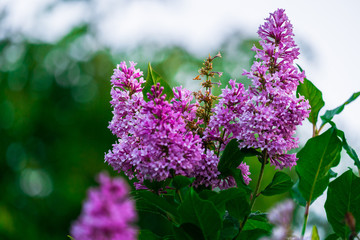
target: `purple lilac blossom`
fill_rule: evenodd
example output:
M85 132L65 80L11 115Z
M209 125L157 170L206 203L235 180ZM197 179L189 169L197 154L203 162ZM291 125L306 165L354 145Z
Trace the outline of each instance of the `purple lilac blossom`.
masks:
M136 63L130 61L130 67L128 68L125 62L121 62L114 71L111 80L112 85L111 94L112 99L110 102L113 108L113 119L109 124L109 128L115 136L121 139L124 135L133 134L133 129L137 126L135 126L137 119L141 118L140 109L144 102L141 84L144 83L144 79L142 77L143 73L139 69L135 69Z
M249 167L246 163L242 162L239 166L238 168L240 169L244 180L244 183L248 185L250 183L251 179L249 176L251 174L249 170Z
M162 94L163 88L158 84L151 88L151 93L148 93L149 102L145 102L143 98L141 84L145 81L141 78L142 72L138 69L134 68L136 64L131 62L129 69L123 61L114 71L111 82L113 86L111 93L114 118L110 123L109 127L118 138L117 142L113 145L113 149L105 155L105 161L109 163L115 170L122 171L130 178L136 177L140 183L136 185L140 187L144 179L161 181L171 177L170 170L173 170L175 175L182 175L192 177L195 168L200 162L203 151L200 137L187 129L186 124L192 121L196 118L196 104L191 104L192 96L190 91L179 87L174 90L174 98L170 103L165 100L166 95Z
M223 143L221 146L217 146L221 152L225 147L231 139L231 136L238 134L241 129L234 123L238 122L239 118L244 112L245 108L245 104L247 101L247 97L244 93L245 91L244 87L241 83L237 83L233 80L229 80L229 84L231 88L226 87L225 89L222 89L222 94L218 96L220 97L218 104L216 104L213 110L214 115L211 116L208 126L204 133L204 139ZM219 129L222 128L222 131Z
M111 92L112 101L110 102L113 108L113 116L112 120L109 124L109 128L112 132L118 138L117 142L113 145L113 149L105 155L105 161L113 167L117 171L123 171L130 179L134 177L133 160L137 157L132 155L132 150L139 147L139 138L135 135L135 131L137 124L143 117L141 113L142 106L145 104L143 97L141 84L145 82L142 77L142 73L139 69L135 69L136 63L130 61L130 67L128 68L125 62L121 62L114 71L114 73L111 78L112 87Z
M135 203L128 197L129 189L127 183L121 178L111 178L105 174L99 174L98 179L100 186L97 188L90 188L80 216L73 224L71 228L71 236L78 240L91 240L95 239L100 240L128 240L137 239L137 230L133 224L137 218L135 208Z
M215 141L216 145L215 146L219 151L223 151L230 140L240 132L241 130L237 124L239 117L243 114L246 109L245 103L247 102L247 98L243 84L237 83L233 80L229 80L230 89L227 85L220 96L219 103L214 107L213 111L214 115L211 116L208 127L204 133L204 139L206 140ZM230 176L220 180L213 180L213 186L219 186L222 190L236 185L234 178ZM247 185L251 181L249 167L246 163L242 162L238 168L241 170L244 181ZM215 165L217 165L219 160L217 160Z
M245 117L249 124L245 130L236 137L240 142L240 147L250 147L259 148L266 151L272 165L274 165L278 168L291 167L296 164L297 159L295 154L287 154L288 151L298 147L298 139L293 137L297 125L301 125L303 120L309 116L309 103L302 97L297 98L294 92L299 84L305 77L304 73L298 71L293 62L299 56L299 51L293 39L292 25L285 14L283 9L278 9L267 18L265 23L259 29L258 33L262 40L259 42L263 49L252 48L257 53L255 57L261 61L254 63L250 72L244 72L252 81L253 86L249 88L248 93L250 101L246 116Z
M209 186L213 186L214 187L219 186L219 181L218 177L220 173L217 168L218 163L219 159L214 152L215 151L208 150L206 153L202 154L201 161L196 167L194 173L195 180L193 184L196 187L203 185L207 187Z
M113 145L113 149L106 154L105 161L117 171L122 171L131 179L135 177L140 181L136 185L138 189L143 187L142 183L145 178L160 181L170 177L171 168L176 175L182 175L196 178L194 185L197 186L201 185L224 188L235 187L235 180L231 177L224 179L218 179L219 173L217 167L219 159L211 150L206 155L200 136L188 129L187 124L201 124L196 115L196 111L199 105L191 102L193 98L192 92L181 87L177 87L173 90L174 96L170 103L164 100L166 95L162 95L163 88L158 85L152 87L148 102L144 101L142 93L142 73L139 69L135 69L136 63L130 62L130 67L126 66L124 61L117 66L111 79L112 87L111 91L113 112L113 118L108 127L118 138L117 142ZM223 116L222 125L232 127L228 122L227 117L234 116L233 112L240 112L238 103L244 90L243 86L231 81L232 90L227 88L223 92L232 92L231 96L224 94L224 99L219 101L229 101L228 106L231 110ZM249 184L249 167L243 162L240 166L245 183ZM214 139L219 132L206 132L208 138ZM221 149L222 151L229 140L224 141ZM235 127L227 133L236 132ZM215 109L215 112L221 112L221 109Z
M162 94L163 88L158 84L150 89L152 94L148 93L149 102L143 106L142 113L144 117L141 122L138 122L135 134L141 138L141 147L133 150L133 154L137 156L135 166L142 175L147 179L160 181L171 177L170 170L173 170L175 175L191 176L192 172L200 160L203 151L201 147L201 139L196 135L186 129L186 124L182 116L182 111L174 111L173 106L165 100L166 95Z
M182 117L185 121L186 122L191 122L195 120L196 118L196 112L198 107L198 103L190 103L193 99L193 94L190 90L183 88L181 86L174 89L173 88L174 98L171 100L172 108L175 112L180 112Z
M293 62L299 54L299 50L293 40L292 26L281 8L273 13L259 29L258 33L261 38L260 44L263 49L259 49L254 46L252 50L257 52L255 57L260 61L255 61L250 72L243 72L252 81L252 85L245 91L242 85L230 80L231 89L225 88L220 96L221 98L209 123L210 129L206 137L214 136L215 140L223 135L221 140L225 143L234 138L238 139L240 148L253 148L262 150L270 161L270 163L278 168L291 167L295 165L297 159L295 154L287 154L288 151L298 146L298 139L294 136L296 128L309 114L309 104L302 96L296 97L295 92L298 85L305 77L304 73L298 71ZM220 126L224 127L220 131Z

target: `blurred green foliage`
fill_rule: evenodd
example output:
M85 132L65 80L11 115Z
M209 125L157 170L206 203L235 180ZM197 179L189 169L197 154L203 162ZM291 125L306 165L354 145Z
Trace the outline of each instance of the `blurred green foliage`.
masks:
M108 122L112 117L110 103L110 76L117 63L124 60L131 60L139 63L138 67L145 71L148 62L152 62L153 67L172 86L180 85L195 90L200 87L200 83L193 80L202 64L202 59L191 54L182 48L174 46L163 48L153 43L147 42L133 50L114 53L100 45L91 34L86 25L72 30L69 34L55 44L37 43L25 39L14 41L7 39L0 41L0 216L0 239L66 239L71 224L78 216L88 187L96 185L94 178L96 174L104 170L117 175L104 161L104 153L108 151L116 139L107 128ZM215 62L214 71L225 72L221 80L224 87L230 78L242 80L246 86L250 83L241 76L243 69L249 69L255 55L249 50L256 41L251 39L243 39L238 35L234 35L210 55L215 55L217 50L221 51L223 58ZM267 210L276 200L285 196L281 195L273 198L259 198L256 209ZM154 216L140 216L139 224L146 228L157 228L153 224ZM250 160L251 177L256 180L260 164ZM271 181L274 169L269 167L264 179L264 187ZM159 229L154 232L168 231L165 229ZM220 94L219 88L214 92Z
M32 43L25 41L15 43L7 40L1 42L0 103L1 112L0 123L1 138L0 151L1 162L0 169L1 188L0 207L0 239L36 239L64 239L70 224L78 215L88 186L94 184L94 175L108 166L102 162L104 154L111 145L114 139L106 129L107 123L111 118L108 93L110 85L106 79L111 73L113 66L109 53L105 51L88 51L82 43L89 37L86 26L75 30L56 44Z

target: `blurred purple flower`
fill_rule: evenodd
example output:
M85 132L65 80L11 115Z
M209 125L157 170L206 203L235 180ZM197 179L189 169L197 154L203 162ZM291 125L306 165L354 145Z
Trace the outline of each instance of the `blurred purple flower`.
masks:
M265 237L260 240L277 240L298 239L294 237L293 238L292 233L291 226L293 217L293 213L295 205L293 201L291 200L287 200L277 205L269 212L268 217L269 222L275 225L275 226L272 231L272 235L269 237Z
M77 240L127 240L137 239L137 228L132 224L136 221L137 217L135 209L135 203L128 197L129 189L127 183L121 178L111 178L104 173L98 175L98 181L101 185L97 188L92 188L88 190L87 198L83 205L83 208L80 216L73 224L70 232L72 237L73 237Z

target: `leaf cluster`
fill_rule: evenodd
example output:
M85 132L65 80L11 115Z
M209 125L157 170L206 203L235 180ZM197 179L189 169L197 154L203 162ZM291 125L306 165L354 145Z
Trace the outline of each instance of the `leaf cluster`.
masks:
M360 163L359 158L355 150L348 144L344 132L338 129L332 120L336 115L341 113L347 105L360 96L360 92L354 93L348 100L338 107L334 109L325 111L320 117L322 121L319 128L317 126L319 112L325 104L323 100L321 91L306 78L303 83L298 86L297 94L303 95L309 102L311 109L310 115L308 119L313 126L313 137L309 139L305 145L297 154L298 159L296 170L299 180L294 186L292 190L292 196L299 204L306 207L305 218L303 229L303 236L305 231L310 205L328 189L325 207L328 221L332 227L334 233L328 236L327 239L353 239L358 236L360 229L360 216L359 209L360 191L359 184L360 178L350 169L337 178L337 173L333 172L332 168L336 167L340 162L342 149L344 149L348 155L354 161L354 165L360 170ZM326 126L330 127L323 133L320 132ZM331 178L335 178L334 180L330 182Z

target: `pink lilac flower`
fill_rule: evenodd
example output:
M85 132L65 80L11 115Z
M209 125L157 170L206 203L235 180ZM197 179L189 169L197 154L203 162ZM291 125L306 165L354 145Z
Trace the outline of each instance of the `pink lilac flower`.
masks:
M113 119L109 124L109 128L115 136L121 139L124 135L133 134L133 130L135 127L137 119L141 118L140 109L144 102L141 84L144 83L144 79L141 77L143 74L139 69L135 69L136 63L130 61L130 67L128 68L125 62L121 62L114 71L114 73L111 78L112 87L111 91L111 95L112 99L110 102L113 108Z
M121 178L111 178L105 174L101 174L97 177L100 184L99 188L92 188L88 190L87 198L85 202L80 216L73 224L71 228L71 236L78 240L91 240L95 239L100 240L128 240L137 239L137 229L133 224L137 219L134 202L128 197L129 189L127 183Z
M270 160L271 164L281 169L284 167L290 167L296 164L296 159L295 154L287 154L288 150L298 147L298 139L293 137L297 125L301 125L302 121L309 115L309 103L302 97L297 98L294 92L299 83L302 82L305 76L303 72L298 71L293 62L299 54L299 49L297 48L293 38L292 26L285 14L283 9L278 9L266 19L264 25L260 26L258 33L262 40L259 42L263 49L252 48L257 52L256 56L261 62L254 62L250 72L243 73L252 79L253 86L249 88L248 92L250 101L249 108L245 117L249 124L242 133L236 136L240 142L240 147L250 147L259 148L266 151Z
M191 175L194 170L195 165L197 165L201 158L202 149L201 146L201 140L198 135L194 135L192 132L187 130L185 121L182 115L182 111L174 111L173 106L165 100L165 95L162 94L163 88L158 84L151 88L151 94L148 94L149 102L143 106L142 113L144 117L141 122L138 122L135 134L141 138L141 147L133 150L133 154L137 156L134 165L142 175L146 178L160 181L170 177L170 170L172 169L176 175L182 175L187 176Z
M226 143L232 138L236 138L239 142L239 148L253 148L262 150L271 164L278 168L291 167L296 164L296 154L287 154L288 151L298 146L298 139L294 136L296 128L309 115L309 104L302 96L296 97L294 92L299 83L303 81L305 75L297 70L293 62L299 54L299 50L293 40L292 26L281 8L273 13L259 29L258 34L263 39L259 42L263 49L253 48L259 61L255 61L250 72L243 72L252 81L252 85L246 91L241 84L236 84L232 79L229 83L232 89L224 89L220 96L221 98L209 123L210 129L206 135L207 139L214 136L214 140L219 139Z
M111 78L112 87L111 94L112 100L110 102L113 108L113 116L112 120L109 124L109 128L113 134L117 136L118 140L113 146L113 150L106 154L105 159L116 171L123 171L129 178L133 178L134 172L132 158L133 160L132 150L139 146L139 139L134 135L137 124L143 117L141 113L142 106L145 104L143 97L141 84L145 82L142 77L142 73L139 69L135 69L136 63L130 61L130 67L127 67L125 62L121 62L114 71L114 73Z
M141 92L142 90L141 84L145 82L143 78L142 79L143 73L143 72L138 69L135 69L135 66L138 64L131 61L130 60L130 65L129 69L124 61L119 64L118 64L116 69L114 69L114 72L111 78L111 82L113 86L121 88L122 90L129 91L131 95L137 92Z
M129 98L119 98L117 94L112 94L113 96L114 115L113 119L117 120L110 123L111 129L117 129L116 134L119 138L117 142L113 145L113 149L106 154L105 159L115 170L122 171L130 178L136 177L141 185L144 179L161 181L171 177L171 169L175 175L192 176L196 165L200 162L203 151L200 137L187 129L187 122L195 119L196 115L196 105L190 103L192 97L189 90L178 88L174 89L174 98L170 103L165 100L166 95L162 94L163 88L158 84L151 88L151 93L148 93L149 102L145 102L142 97L141 92L136 91L141 88L136 80L133 73L138 71L133 70L128 74L129 70L123 66L127 75L120 72L121 83L116 83L124 88L117 88L118 92L123 92ZM130 96L131 90L131 86L136 86L134 93ZM128 105L128 109L123 107ZM120 110L117 110L118 105Z
M135 177L138 177L138 179L142 179L142 176L135 176L138 174L136 170L135 162L137 156L133 154L134 149L141 147L140 143L140 139L135 135L124 135L122 138L118 139L116 143L112 145L113 147L105 156L105 162L112 166L114 170L119 172L123 171L125 175L131 179Z
M222 143L219 150L222 151L230 140L232 135L237 135L241 129L236 123L238 122L240 116L244 113L245 109L245 104L247 101L247 97L244 93L245 91L244 87L241 83L237 83L233 80L229 80L229 84L231 88L226 87L225 89L222 89L222 94L218 96L220 97L218 104L214 106L213 113L214 113L211 117L207 128L204 133L204 139L209 140L220 142Z
M242 162L239 166L238 168L240 169L243 177L244 183L248 185L252 179L248 176L251 174L249 170L249 166L246 163Z
M202 154L201 161L195 168L194 174L195 180L193 184L196 188L197 187L201 185L208 187L210 186L214 187L219 186L220 181L217 177L221 174L220 173L217 168L218 163L219 159L214 152L215 151L208 150L206 153Z
M114 71L111 81L113 86L111 90L113 111L114 116L108 127L118 137L118 141L113 145L113 149L104 158L115 170L122 171L131 178L136 177L140 183L145 179L160 181L170 177L171 169L177 175L182 175L197 178L194 184L210 186L230 187L235 184L234 178L218 179L219 174L217 167L219 160L218 155L230 140L234 138L238 140L240 148L253 148L262 150L271 164L279 168L290 167L296 164L296 158L294 154L287 154L288 151L298 146L298 139L293 136L297 127L309 114L309 104L303 97L296 97L294 93L298 84L304 80L304 73L300 73L292 62L299 56L299 50L296 46L293 39L292 26L283 10L279 9L273 13L259 29L261 49L254 47L258 61L254 62L250 72L243 73L252 81L252 86L245 90L243 85L230 80L230 86L224 89L201 139L197 133L190 128L190 124L201 124L196 118L196 111L199 106L195 103L191 103L192 97L191 92L180 87L174 89L174 100L167 102L162 88L158 85L153 87L148 95L149 101L145 102L143 98L141 85L144 81L140 70L135 68L135 63L131 62L128 68L123 61ZM250 180L248 166L243 162L239 167L247 184ZM203 142L214 142L215 152L204 148Z
M109 125L110 130L118 137L117 143L113 144L113 149L106 154L105 161L117 171L123 171L130 179L135 177L140 181L136 186L141 186L144 179L161 181L171 177L170 170L174 171L175 175L182 175L196 178L195 186L201 185L224 188L235 187L235 180L231 177L224 179L218 179L219 173L217 169L219 158L210 151L206 154L199 136L188 128L187 124L194 123L198 125L203 122L197 120L196 111L198 107L198 103L192 103L193 96L191 91L180 87L173 89L174 97L170 103L165 101L165 97L162 93L163 89L158 85L152 87L151 92L148 96L150 102L144 102L141 84L145 81L141 78L142 73L139 69L135 69L136 64L130 61L130 68L123 62L117 66L111 79L112 87L111 94L112 98L111 103L113 107L113 118ZM225 88L224 92L231 92L231 94L224 94L224 99L220 100L227 104L228 112L223 115L221 125L231 128L226 136L237 130L230 123L229 117L234 117L234 112L241 113L239 101L244 101L241 97L244 90L243 86L231 80L232 89ZM247 184L250 180L248 166L243 162L239 167ZM204 133L213 140L218 132L209 132ZM228 140L225 136L221 151L226 145ZM220 113L221 109L214 110Z
M173 88L174 97L171 101L173 111L178 112L180 112L182 117L185 121L186 122L191 122L195 120L196 118L196 112L198 107L198 103L190 103L193 99L193 94L190 90L183 88L181 86L174 89Z

